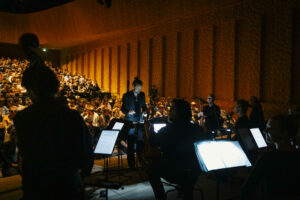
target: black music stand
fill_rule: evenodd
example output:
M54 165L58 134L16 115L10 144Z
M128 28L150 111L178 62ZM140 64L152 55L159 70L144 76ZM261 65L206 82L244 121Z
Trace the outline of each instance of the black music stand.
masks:
M120 182L113 182L109 181L109 161L108 163L109 158L112 154L120 131L118 130L102 130L102 132L100 136L94 151L94 154L100 155L104 156L104 168L105 176L104 183L99 184L99 186L105 187L105 191L100 192L100 197L104 197L108 200L108 189L117 189L122 188L122 183Z
M229 141L221 140L219 141L201 141L194 143L196 153L200 167L203 172L211 172L214 174L216 183L216 194L217 200L221 199L220 198L220 184L222 179L222 175L229 169L244 167L251 167L251 164L246 154L240 145L238 141Z

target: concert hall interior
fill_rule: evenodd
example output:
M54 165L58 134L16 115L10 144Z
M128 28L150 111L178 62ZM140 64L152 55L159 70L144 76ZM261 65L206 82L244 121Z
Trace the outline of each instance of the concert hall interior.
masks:
M156 200L175 199L300 199L300 194L296 186L300 177L300 157L299 153L300 137L300 0L43 0L2 0L0 6L0 199L14 200L43 199L78 199L82 200L119 199Z

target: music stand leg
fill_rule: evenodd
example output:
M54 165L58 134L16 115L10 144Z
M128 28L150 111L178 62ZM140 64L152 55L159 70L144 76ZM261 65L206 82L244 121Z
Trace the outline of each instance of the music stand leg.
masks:
M217 177L216 182L216 196L217 200L220 200L220 181Z

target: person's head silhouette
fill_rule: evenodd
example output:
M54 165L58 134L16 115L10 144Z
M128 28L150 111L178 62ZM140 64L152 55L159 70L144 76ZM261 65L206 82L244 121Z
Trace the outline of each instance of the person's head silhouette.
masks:
M19 43L25 52L31 62L29 67L24 71L22 79L22 86L25 87L29 95L33 102L37 101L42 100L48 99L55 96L58 91L59 85L59 81L56 76L54 72L48 67L44 63L40 57L34 53L33 49L38 48L39 44L38 37L33 34L27 33L20 36Z

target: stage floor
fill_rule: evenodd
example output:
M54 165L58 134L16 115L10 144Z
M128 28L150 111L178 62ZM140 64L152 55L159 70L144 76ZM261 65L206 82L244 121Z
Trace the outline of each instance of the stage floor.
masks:
M155 200L154 195L151 187L147 179L144 168L139 168L135 170L131 170L127 168L127 163L126 156L123 156L123 168L120 173L117 171L118 161L116 156L109 159L110 179L112 181L120 181L124 184L123 189L113 190L115 189L109 189L108 195L108 199L113 200ZM21 176L12 176L14 177L0 178L0 200L19 200L22 195L21 186ZM241 185L247 173L247 170L241 170L235 175L235 179L228 182L221 183L220 192L221 199L238 199ZM203 190L205 200L212 200L216 199L216 182L214 181L212 176L202 175L199 178L195 187ZM96 176L99 180L105 178L103 171L104 162L102 160L95 160L93 171L93 175L84 182L92 182ZM100 192L106 189L103 188L87 187L87 191L90 192L90 200L100 200L105 198L100 198ZM179 199L177 191L175 191L168 194L168 200ZM195 190L194 195L195 195L194 199L200 199L201 196L199 192ZM165 185L165 190L174 189L172 187Z

